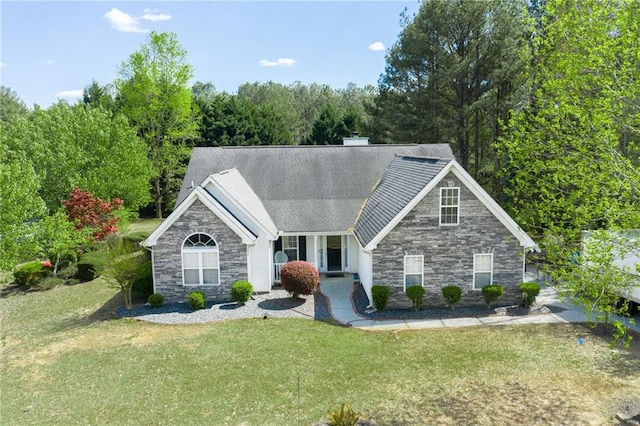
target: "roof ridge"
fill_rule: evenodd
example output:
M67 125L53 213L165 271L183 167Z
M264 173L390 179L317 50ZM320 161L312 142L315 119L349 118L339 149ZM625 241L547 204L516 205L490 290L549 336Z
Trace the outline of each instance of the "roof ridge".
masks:
M441 160L453 160L453 158L445 157L435 157L429 156L413 155L409 155L397 154L396 152L395 156L397 157L404 158L410 158L423 159L440 161Z

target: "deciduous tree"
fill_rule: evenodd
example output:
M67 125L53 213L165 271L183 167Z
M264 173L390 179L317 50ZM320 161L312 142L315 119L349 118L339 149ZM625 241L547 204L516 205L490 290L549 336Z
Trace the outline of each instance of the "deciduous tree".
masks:
M147 156L147 147L137 136L124 117L99 108L85 108L83 104L69 105L61 101L45 110L37 107L27 116L17 118L7 129L7 140L14 151L22 152L38 175L41 185L38 193L45 201L50 212L56 211L61 202L74 187L81 187L104 199L119 198L123 200L127 208L134 210L150 202L149 181L154 174Z
M149 157L157 174L153 180L152 191L157 217L161 217L166 206L172 204L178 191L189 151L186 141L197 136L197 126L196 113L192 107L191 92L188 83L193 74L193 68L187 61L187 52L179 43L175 34L151 32L146 43L137 51L130 55L129 59L121 65L116 83L119 110L125 114L149 148Z
M609 244L591 245L587 256L581 255L583 244L582 231L604 231L616 234L640 227L640 171L637 165L637 147L632 144L638 140L640 124L640 67L638 0L616 0L605 2L594 0L548 0L535 43L534 94L529 105L514 115L507 130L509 135L499 141L498 148L504 154L505 166L502 172L510 210L520 224L538 237L549 268L566 295L576 297L589 313L594 308L611 313L612 295L617 293L625 276L611 269L612 253Z
M74 188L69 194L67 199L62 202L66 212L68 220L74 224L76 230L83 232L88 231L94 240L102 240L115 233L118 232L118 224L121 218L118 214L123 207L122 200L116 198L111 201L104 200L93 196L89 191L85 191L79 188Z
M7 135L5 123L0 121L0 261L0 270L7 270L16 265L19 261L27 259L30 255L34 254L36 249L33 238L33 219L43 214L46 209L43 200L39 197L40 181L31 164L23 153L12 151L7 144Z

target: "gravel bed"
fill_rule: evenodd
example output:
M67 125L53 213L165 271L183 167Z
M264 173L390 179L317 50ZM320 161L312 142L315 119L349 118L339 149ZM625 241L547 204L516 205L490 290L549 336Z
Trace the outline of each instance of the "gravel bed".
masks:
M328 320L332 318L329 312L326 297L318 291L312 296L303 296L293 299L285 290L275 289L268 293L255 294L243 307L234 302L220 303L207 303L204 309L192 311L186 302L166 304L158 308L152 308L147 304L135 306L131 311L127 311L123 305L114 312L120 317L127 318L134 318L150 322L165 324L180 324L201 323L232 319L273 317L284 318L300 318L322 320Z
M551 312L557 312L565 309L543 306L535 306L528 308L517 305L503 306L497 305L489 310L486 306L457 306L453 309L445 306L439 307L425 307L424 305L420 311L416 311L412 308L402 309L388 309L385 311L372 311L367 308L369 302L362 285L358 285L352 295L352 300L358 314L363 317L377 320L390 319L433 319L448 318L471 317L484 317L494 315L520 316L536 314L547 314Z

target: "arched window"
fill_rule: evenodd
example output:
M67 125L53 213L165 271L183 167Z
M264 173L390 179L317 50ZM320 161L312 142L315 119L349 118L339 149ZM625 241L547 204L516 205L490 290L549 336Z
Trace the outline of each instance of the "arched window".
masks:
M219 258L218 247L215 241L209 236L205 234L199 233L190 235L184 242L182 248L183 282L185 286L194 285L219 285Z

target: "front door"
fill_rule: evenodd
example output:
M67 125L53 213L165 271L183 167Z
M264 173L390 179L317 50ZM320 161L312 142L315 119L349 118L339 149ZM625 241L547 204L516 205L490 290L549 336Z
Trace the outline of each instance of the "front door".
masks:
M327 271L342 271L342 236L339 235L335 236L326 236L327 254Z

